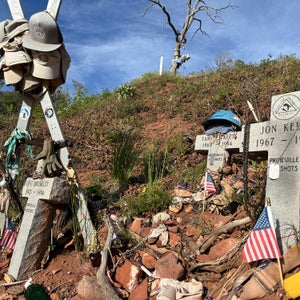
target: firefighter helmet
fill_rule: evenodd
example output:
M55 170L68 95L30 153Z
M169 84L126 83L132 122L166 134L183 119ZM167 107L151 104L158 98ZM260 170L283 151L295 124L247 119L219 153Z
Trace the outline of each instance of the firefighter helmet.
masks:
M236 126L239 131L241 128L241 124L240 120L236 114L229 110L219 110L219 111L213 114L209 119L205 120L202 124L205 130L206 130L211 127L214 126L225 124L231 124Z

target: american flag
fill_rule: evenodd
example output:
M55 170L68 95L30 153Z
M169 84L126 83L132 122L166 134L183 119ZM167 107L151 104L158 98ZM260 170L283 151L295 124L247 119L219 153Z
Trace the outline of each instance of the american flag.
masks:
M262 212L253 229L242 251L242 256L245 262L249 263L250 262L259 260L263 259L280 258L281 256L280 250L278 244L273 226L273 220L270 206L266 206Z
M7 226L0 240L0 246L3 248L15 249L14 248L17 237L17 234L15 230L15 226L13 224L10 219L8 219Z
M216 189L214 182L211 176L208 172L206 172L205 177L204 188L205 192L205 196L207 197L217 192Z

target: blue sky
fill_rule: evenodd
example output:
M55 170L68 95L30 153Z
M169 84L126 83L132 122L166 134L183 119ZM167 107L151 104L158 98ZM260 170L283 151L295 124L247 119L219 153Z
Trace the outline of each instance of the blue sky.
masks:
M84 85L90 93L102 93L104 89L112 90L146 73L159 71L160 57L164 57L164 71L168 71L170 67L175 44L173 34L166 24L166 18L158 8L151 9L144 17L140 16L150 3L146 0L91 0L87 1L69 0L62 0L58 22L64 37L64 42L72 60L66 82L63 87L72 92L72 80L76 80ZM300 0L231 0L230 3L239 7L232 9L226 9L221 15L224 21L221 25L206 21L202 24L209 37L198 33L191 41L189 35L184 53L191 54L191 59L178 71L183 75L200 72L216 66L216 59L222 52L234 60L239 59L247 63L257 63L271 55L276 58L281 55L294 55L299 56L300 49L297 45L300 41L300 32L298 23L300 8ZM185 1L179 0L161 0L169 10L174 18L173 22L177 28L181 29L185 11ZM24 0L20 2L27 20L31 15L46 8L48 1L41 0L37 1ZM1 1L0 8L0 20L11 19L10 12L6 1ZM208 0L207 3L212 3L219 7L226 5L230 1L220 0Z

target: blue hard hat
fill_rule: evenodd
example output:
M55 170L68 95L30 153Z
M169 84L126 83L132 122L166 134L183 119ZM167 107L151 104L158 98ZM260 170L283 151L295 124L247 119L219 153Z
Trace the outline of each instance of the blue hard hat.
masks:
M231 111L229 110L219 110L219 111L213 114L209 119L204 121L202 124L205 129L205 130L212 126L226 124L230 124L235 125L240 131L241 127L241 123L239 117Z

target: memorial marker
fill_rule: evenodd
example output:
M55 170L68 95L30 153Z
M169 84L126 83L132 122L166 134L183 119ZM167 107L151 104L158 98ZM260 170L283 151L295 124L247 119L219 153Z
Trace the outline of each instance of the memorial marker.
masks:
M242 151L243 139L243 131L232 131L225 134L205 135L197 135L195 143L195 150L201 153L208 153L207 160L207 168L212 171L216 171L220 168L224 167L229 158L230 154Z
M70 187L63 178L55 177L53 178L35 179L31 178L27 178L22 191L22 196L28 198L17 240L8 270L8 274L12 275L17 280L23 280L32 272L40 268L40 264L48 246L50 238L50 234L53 223L53 219L55 212L55 205L69 203L70 199Z
M271 198L271 204L272 212L275 224L275 229L278 239L279 244L284 252L295 242L295 236L291 235L290 225L293 225L299 232L300 222L300 193L299 189L300 181L300 104L300 91L274 96L272 98L270 121L251 124L250 128L249 147L249 152L268 152L268 170L266 188L266 198Z
M76 191L78 198L76 205L77 210L76 214L86 249L90 250L95 246L96 234L88 209L88 204L84 194L77 183L75 171L70 166L70 157L65 138L64 136L54 109L51 96L53 91L50 92L50 87L43 85L44 78L40 78L40 84L33 90L41 92L39 96L31 89L21 93L23 100L16 128L22 132L28 130L29 124L31 118L32 110L36 102L36 97L40 97L39 102L44 113L49 131L52 139L56 144L65 145L64 147L59 147L56 152L59 160L68 174L73 173L72 179L73 183L76 187ZM57 20L61 5L62 0L48 0L46 9L36 13L29 18L29 31L26 37L33 40L27 43L27 47L36 41L35 30L38 26L44 37L39 42L39 48L35 43L36 51L44 53L51 52L53 45L53 39L58 43L54 43L62 46L63 39ZM64 53L59 61L61 64L61 69L56 77L50 79L60 79L55 84L63 84L65 78L70 62L70 58L65 48L60 48ZM14 21L26 19L24 15L20 0L7 0L10 12ZM22 35L22 45L26 48L24 45L23 32L17 33L13 36ZM51 72L56 64L53 64L47 67ZM45 20L47 13L51 15L50 19ZM21 64L19 59L16 58L16 63ZM45 30L48 26L51 30ZM33 37L30 35L33 29ZM23 76L22 80L28 77ZM50 37L46 36L48 34L52 35ZM18 22L14 23L17 27ZM44 44L41 49L41 44ZM49 50L44 50L50 47Z
M284 252L290 247L294 245L296 238L291 229L293 226L299 233L300 223L300 141L300 91L299 91L272 97L270 121L250 124L249 135L249 147L248 152L254 154L267 153L268 159L268 170L266 188L266 199L270 198L276 233L281 250ZM207 168L213 171L217 171L221 167L225 166L229 153L238 149L243 152L244 126L241 131L229 133L217 136L197 135L195 145L195 150L204 153L208 152L207 163Z

